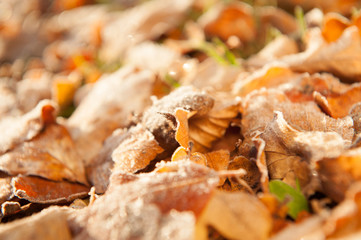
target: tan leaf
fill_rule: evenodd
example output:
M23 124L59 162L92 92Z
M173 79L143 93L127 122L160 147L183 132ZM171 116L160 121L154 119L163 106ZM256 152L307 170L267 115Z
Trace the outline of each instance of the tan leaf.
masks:
M5 118L0 123L0 127L2 134L0 141L0 153L4 153L9 150L13 148L24 141L30 140L37 135L44 127L47 124L55 123L56 107L54 103L47 100L43 100L31 111L27 113L22 116Z
M329 96L324 97L324 100L322 95L315 98L316 101L324 111L334 118L339 118L346 117L349 113L354 104L361 102L361 85L357 84L358 85L352 85L348 90L341 93L337 95Z
M280 59L281 62L288 64L292 70L297 71L313 73L318 72L325 71L347 79L351 81L360 81L361 71L360 72L361 66L361 37L358 29L356 26L352 26L345 29L340 37L335 42L328 43L323 39L321 31L318 29L311 29L308 35L307 42L307 46L305 51L300 53L286 56Z
M178 144L175 138L176 126L176 119L174 113L178 107L190 112L196 112L200 116L204 115L210 111L214 105L214 98L208 94L199 91L190 86L184 86L177 89L168 95L154 102L153 106L144 112L142 123L150 132L152 132L159 145L164 149L166 154L171 155L178 146Z
M144 168L159 154L163 152L163 149L159 145L152 134L141 125L136 125L138 126L133 127L124 135L122 140L120 144L115 148L111 155L113 160L115 164L113 170L114 171L123 171L133 173Z
M338 202L344 199L347 190L353 182L361 180L361 173L360 169L361 159L361 148L356 148L344 152L339 156L332 158L326 158L322 160L317 163L317 170L320 176L320 179L325 192L329 197Z
M225 41L227 41L229 37L234 36L238 37L242 41L252 41L256 36L255 23L252 15L254 10L248 5L243 3L234 3L226 5L222 3L219 3L214 6L204 15L199 19L200 24L204 27L205 33L210 36L215 36L219 37Z
M207 226L211 226L217 230L223 237L230 239L256 239L254 240L268 239L272 226L270 214L264 205L256 198L248 194L239 192L237 193L229 193L218 191L216 191L205 208L197 222L195 239L208 239L207 234Z
M346 147L346 144L340 135L334 132L304 131L299 131L293 128L285 121L281 112L275 112L275 118L268 126L265 131L261 136L266 142L265 151L267 165L271 179L281 179L292 186L296 186L295 182L297 178L300 183L301 187L305 187L310 184L312 180L312 172L315 162L324 158L336 157L340 155Z
M84 209L82 213L74 215L71 225L78 238L83 239L92 237L99 239L130 239L136 237L141 239L158 238L161 236L167 236L171 238L184 239L188 239L192 237L196 217L192 214L199 215L210 197L219 180L218 176L213 170L188 161L178 161L177 162L163 163L159 164L157 169L153 172L136 175L117 172L113 173L110 186L105 195L99 198L88 208ZM111 225L103 225L105 220Z
M150 98L152 91L154 80L154 75L148 71L138 71L133 67L125 67L112 74L99 80L92 89L86 96L69 119L67 125L76 144L77 149L85 161L86 165L90 164L91 159L100 151L103 141L117 128L127 127L131 121L132 114L141 113L150 103ZM127 103L131 98L132 102Z
M11 175L23 174L26 175L37 175L52 180L59 181L65 179L76 182L87 184L83 162L81 158L75 150L75 146L66 128L60 125L53 124L46 127L44 130L31 140L23 142L13 149L0 156L0 169L5 172Z
M69 208L52 207L45 210L38 214L34 214L33 216L9 223L5 224L1 224L0 229L0 238L6 240L38 239L61 240L68 240L72 239L67 222L67 217L70 213Z
M53 203L63 203L70 202L77 198L81 198L87 196L90 188L80 184L75 183L63 182L55 182L36 177L27 177L22 175L13 178L11 183L13 190L14 195L19 198L28 200L29 202L46 204Z
M249 76L245 78L240 77L235 84L233 89L233 93L239 96L243 97L245 96L254 90L257 90L263 88L268 88L275 87L287 82L291 82L290 78L298 78L299 76L291 71L288 67L281 65L267 65L261 69L254 72Z

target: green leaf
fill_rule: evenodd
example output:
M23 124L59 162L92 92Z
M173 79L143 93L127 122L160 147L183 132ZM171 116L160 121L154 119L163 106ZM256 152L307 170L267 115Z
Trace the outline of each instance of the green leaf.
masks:
M295 189L289 185L279 180L272 180L269 184L269 188L271 193L275 195L278 199L278 200L282 202L287 201L288 213L288 215L294 219L296 219L298 215L301 211L309 211L308 204L307 200L300 190L301 189Z

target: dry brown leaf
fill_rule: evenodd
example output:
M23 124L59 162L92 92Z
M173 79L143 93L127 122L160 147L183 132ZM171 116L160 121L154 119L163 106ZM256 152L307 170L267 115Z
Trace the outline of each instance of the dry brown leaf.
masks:
M264 65L269 62L276 60L284 56L285 56L298 53L298 47L296 41L286 35L280 35L273 40L269 43L260 51L256 54L250 57L247 61L247 65L253 66L260 67Z
M144 168L159 154L163 152L163 150L155 139L151 132L147 130L140 124L136 126L131 128L122 138L123 138L121 142L114 150L111 155L114 162L114 166L113 171L122 171L126 172L133 173L140 170Z
M31 140L22 142L16 147L0 156L0 169L5 172L11 175L15 175L19 174L40 176L52 180L59 181L65 179L76 182L87 184L83 162L81 158L75 150L75 146L66 128L60 125L53 124L48 126L40 133Z
M247 172L244 176L240 176L239 178L245 181L248 186L252 189L256 189L255 190L259 189L261 180L261 175L256 163L256 161L250 160L242 156L236 156L230 161L228 166L228 170L232 170L243 169ZM223 189L227 190L228 191L234 191L247 190L247 191L250 189L245 189L245 185L236 178L232 177L228 177L228 182L226 182L224 186L223 184Z
M359 102L361 102L361 87L360 83L355 85L351 85L349 89L337 95L333 95L324 97L320 93L316 93L315 101L316 99L316 101L325 112L334 118L339 118L346 117L349 113L352 107Z
M345 29L340 37L335 42L327 43L323 38L320 29L314 28L310 30L307 36L307 46L305 51L300 53L286 56L281 58L280 61L289 65L292 70L296 71L314 73L323 71L328 72L347 79L351 81L361 81L361 56L361 37L359 33L359 29L355 26L352 26Z
M266 142L265 150L267 166L271 179L280 179L293 186L296 186L297 178L302 188L309 188L312 181L313 168L315 162L324 158L330 158L339 156L343 151L347 145L340 135L334 132L306 131L299 131L291 127L285 120L281 112L275 112L275 116L273 121L269 123L264 133L260 135Z
M267 65L263 67L263 68L253 72L253 73L245 78L241 76L237 79L237 81L234 85L232 92L236 95L243 97L255 90L263 88L269 88L276 87L280 85L285 83L292 82L292 79L296 79L300 77L298 73L297 75L286 66L282 65Z
M101 36L103 42L99 53L102 60L111 61L117 60L125 53L126 49L143 41L156 38L178 24L184 19L185 13L190 7L194 0L178 0L170 2L166 0L156 0L154 1L150 1L128 10L118 15L114 14L115 20L104 26Z
M45 99L51 99L51 92L50 88L52 81L52 75L48 72L42 69L32 69L34 70L27 71L24 75L22 80L17 83L16 89L18 102L19 106L22 111L27 112L34 108L38 104L40 100Z
M244 3L236 2L231 3L233 4L227 4L219 3L215 5L202 16L199 20L200 25L204 28L205 33L210 36L220 37L222 40L227 41L229 37L234 36L238 37L240 40L245 42L254 40L256 36L255 22L253 18L253 9L248 5Z
M349 90L350 86L339 81L340 80L332 75L325 73L320 74L316 73L311 75L306 74L301 77L295 81L289 84L293 86L291 86L285 89L285 93L289 99L293 102L300 102L316 100L315 97L315 92L319 92L324 96L335 96L339 95L348 90Z
M71 225L78 239L85 239L91 237L99 239L130 239L136 237L143 239L156 238L162 236L167 236L166 231L168 229L168 237L179 239L189 239L193 235L194 221L194 214L199 215L210 197L219 180L217 173L210 169L188 161L178 161L169 163L161 163L155 171L150 173L136 175L117 172L113 173L110 186L105 195L97 199L90 207L83 210L80 214L75 215ZM107 221L110 225L104 225L103 221Z
M34 214L33 216L26 218L10 223L5 224L1 224L0 229L0 238L6 240L40 239L59 240L68 240L72 239L71 234L68 227L67 218L70 213L71 212L69 208L51 207L45 210L38 214Z
M354 181L360 181L361 177L360 165L361 163L361 148L356 148L344 152L339 156L332 158L327 158L323 159L317 163L317 170L319 174L322 185L325 192L329 197L338 202L344 199L347 190Z
M170 155L177 148L178 144L175 138L176 126L176 119L174 115L176 109L181 108L187 111L193 112L194 111L200 116L204 115L210 111L214 104L214 98L204 92L200 92L192 87L188 86L189 87L181 87L161 99L155 101L152 106L143 114L142 124L152 133L159 144L165 151L166 154Z
M255 197L245 193L229 193L218 191L216 191L208 203L207 206L198 220L197 223L195 239L208 239L207 226L211 226L217 230L223 237L230 239L253 239L257 240L268 239L272 226L270 214L264 205Z
M133 114L140 114L150 103L150 97L152 94L154 79L154 75L148 71L138 71L133 67L128 66L121 69L114 73L99 80L83 100L69 119L67 125L76 144L77 149L87 165L91 163L91 159L100 151L103 141L117 128L127 127L131 122ZM131 104L126 102L131 98Z
M28 202L49 204L50 203L63 203L70 202L77 198L81 198L87 196L90 188L80 184L67 182L55 182L36 177L29 177L21 175L13 178L11 183L12 187L13 194L19 198L28 200Z
M243 116L242 121L242 133L247 138L252 136L258 131L263 131L268 123L270 123L274 115L274 111L278 111L282 112L286 121L294 128L298 130L311 131L336 132L345 140L349 143L351 143L354 134L352 118L348 117L341 119L336 119L329 117L320 110L317 105L313 102L294 103L289 100L283 92L275 89L270 89L268 90L264 90L256 91L248 95L243 102L242 111Z
M186 85L191 85L195 87L200 89L204 89L214 91L223 91L227 92L232 90L232 87L237 78L243 71L242 69L236 66L230 65L222 65L218 63L215 59L211 58L207 58L196 66L194 70L192 71L182 79L182 83Z
M56 105L52 102L48 100L43 100L31 111L21 116L5 118L0 121L0 128L2 133L2 137L0 139L0 153L2 154L10 150L22 142L30 140L37 135L43 129L45 125L55 123Z

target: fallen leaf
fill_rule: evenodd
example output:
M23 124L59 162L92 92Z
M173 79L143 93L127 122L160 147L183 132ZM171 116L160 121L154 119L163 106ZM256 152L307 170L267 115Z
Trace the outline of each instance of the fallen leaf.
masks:
M152 134L141 125L137 125L129 130L123 137L121 142L113 151L111 156L114 163L113 171L121 171L133 173L144 168L159 154L163 152L163 149L159 145Z
M244 3L237 3L227 4L219 3L212 7L212 9L207 11L199 20L200 25L204 27L205 33L210 36L217 36L226 41L227 41L229 37L234 36L238 37L242 41L252 41L256 36L255 22L252 15L254 10L248 5Z
M195 239L207 239L207 226L211 226L217 230L223 237L230 239L256 239L254 240L268 239L272 225L271 224L271 217L263 204L255 197L241 192L235 193L231 193L216 191L208 203L197 222ZM254 221L250 221L251 218Z
M55 123L56 105L52 102L48 100L43 100L31 111L21 116L5 118L0 122L0 128L2 133L2 137L0 139L0 153L4 153L9 150L10 150L20 143L25 141L30 140L37 135L44 127L47 124Z
M353 182L359 181L361 178L361 171L359 171L359 167L361 159L360 156L361 148L355 148L343 152L339 156L332 158L327 158L323 159L317 163L317 172L319 173L321 182L324 190L327 195L334 200L338 202L344 199L347 190Z
M347 79L354 82L356 81L360 81L360 63L361 39L358 28L356 26L352 26L345 29L340 37L335 42L327 43L323 38L320 29L311 29L308 35L306 51L282 57L280 61L287 64L294 71L314 73L317 72L325 71Z
M133 67L129 66L121 69L110 75L99 80L83 100L68 120L67 125L70 131L80 155L84 158L86 165L90 164L91 159L100 151L103 141L117 128L127 127L131 122L132 114L141 113L150 103L149 97L151 97L154 79L154 75L148 71L138 71ZM130 99L132 99L131 104L124 104ZM132 89L139 89L136 92Z
M219 180L218 175L212 170L203 166L187 161L167 162L160 163L155 171L137 175L121 172L113 172L109 188L104 196L97 199L89 208L85 208L81 213L75 215L71 225L78 238L83 239L91 237L99 239L128 239L136 237L143 239L160 236L176 237L180 239L189 239L193 234L195 216L199 215L210 197ZM112 219L110 229L102 223L106 219ZM167 228L170 233L166 234ZM115 211L120 214L114 214Z
M11 175L15 175L19 174L40 176L52 180L58 181L66 179L70 181L87 184L83 162L81 158L75 150L75 146L66 128L60 125L53 124L48 126L40 133L31 140L20 143L16 147L0 156L0 169L5 172Z
M72 239L69 229L67 221L67 217L71 211L69 211L69 208L51 207L38 214L34 214L33 216L16 221L11 223L5 224L1 224L0 229L0 238L6 240L15 239L13 240L22 239L47 239L51 240L54 239L64 240L68 240Z
M70 202L77 198L81 198L87 196L90 188L80 184L67 182L55 182L36 177L21 176L21 175L13 178L11 183L13 190L14 195L21 199L25 199L29 201L29 202L46 204L53 203L63 203Z
M152 133L159 144L165 151L166 154L171 155L178 145L177 141L175 140L176 124L176 120L173 114L177 108L181 108L187 111L193 112L194 110L200 116L204 115L212 109L214 102L214 98L204 92L200 92L192 87L188 86L189 87L180 87L168 95L154 102L152 106L143 114L142 124Z
M324 97L321 95L315 98L316 101L325 112L334 118L339 118L346 117L349 113L350 110L356 103L361 102L361 85L357 84L351 86L348 90L343 92L338 95L328 96Z

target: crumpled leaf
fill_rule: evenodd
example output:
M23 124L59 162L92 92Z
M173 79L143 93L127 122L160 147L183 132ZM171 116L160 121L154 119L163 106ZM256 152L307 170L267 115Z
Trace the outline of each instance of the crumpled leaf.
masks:
M222 65L218 63L214 58L208 58L203 61L197 65L197 67L182 79L182 83L186 85L190 84L199 89L210 89L214 91L230 91L239 74L240 74L244 71L237 66L231 65Z
M284 83L291 82L290 78L296 79L300 76L291 71L287 66L279 65L266 65L261 69L252 73L251 75L244 78L241 76L234 85L232 92L236 95L241 96L245 96L254 90L260 89L264 87L265 88L269 88L278 86Z
M315 98L316 101L325 112L334 118L339 118L346 117L349 113L349 112L355 103L361 102L361 85L357 84L350 87L348 90L341 93L339 95L327 96L326 97L319 93L316 93Z
M75 150L75 146L66 128L60 125L53 124L48 126L39 134L29 141L24 141L14 148L0 156L0 170L1 170L11 175L15 175L19 174L40 176L52 180L59 181L65 179L76 182L87 184L83 162L81 158Z
M159 164L156 170L150 173L146 173L137 175L119 172L114 172L111 179L111 183L108 190L105 195L97 199L89 208L85 208L81 213L75 215L71 225L78 238L82 239L91 237L99 239L128 239L136 237L143 239L159 236L160 232L166 233L166 229L177 236L182 239L180 231L188 238L193 235L194 217L193 213L197 216L201 212L211 195L219 180L218 175L213 170L188 161L178 161L176 162L164 163ZM110 228L103 224L104 220L109 221ZM113 214L116 212L120 214Z
M123 171L132 173L142 169L146 167L157 155L163 152L163 150L158 144L153 135L143 127L141 125L137 125L129 130L128 133L123 136L123 139L120 144L116 147L112 153L112 159L115 163L113 171Z
M264 205L255 197L245 193L240 192L236 193L231 193L216 191L213 195L197 222L197 225L195 239L208 239L207 234L207 226L211 226L217 230L222 236L228 239L256 239L254 240L268 239L272 227L270 214Z
M327 43L323 38L320 29L315 28L310 30L307 40L307 46L305 51L297 54L285 56L279 60L282 62L288 64L291 69L295 71L314 73L317 72L326 71L353 81L360 81L361 71L360 73L361 65L360 67L361 61L361 37L359 33L359 29L355 26L352 26L345 29L340 37L335 42Z
M0 128L2 133L2 137L0 139L0 153L4 153L9 150L13 148L20 143L26 141L30 140L38 134L44 127L47 124L55 123L56 105L51 101L47 100L43 100L31 111L27 113L22 116L14 117L10 117L3 119L0 123Z
M265 152L267 165L271 179L280 179L292 186L296 187L297 178L302 188L306 187L312 180L312 169L314 162L329 157L335 157L340 155L347 145L340 135L334 132L306 131L299 131L293 128L285 121L281 112L275 112L275 119L267 126L266 131L260 135L266 141Z
M150 72L145 70L137 72L135 68L129 66L123 68L112 74L99 80L92 89L86 96L71 116L67 122L70 131L80 155L84 158L86 165L90 164L91 159L100 151L103 141L117 128L127 127L131 122L132 114L141 113L150 103L149 98L152 94L154 79L154 75ZM131 104L127 103L128 99L132 99ZM138 91L133 91L133 89L138 89Z
M252 15L253 11L250 6L244 3L234 3L226 5L222 3L216 5L199 19L199 23L204 29L206 34L210 36L217 36L226 41L227 41L229 37L234 36L238 37L242 41L252 41L256 36L255 23Z
M247 61L247 65L254 66L258 66L260 67L271 61L276 60L284 56L285 56L298 53L298 48L295 40L291 38L286 35L281 35L277 37L274 40L269 43L260 51L256 54L250 57Z
M214 102L214 98L204 92L200 92L189 86L185 86L177 89L168 95L154 102L152 106L143 114L142 124L152 133L159 144L165 151L169 155L177 148L178 144L175 139L176 124L176 120L173 114L177 108L181 108L187 111L196 111L199 116L204 115L212 109Z
M6 224L1 224L0 229L0 238L5 240L38 239L46 239L53 240L57 239L62 240L68 240L72 239L69 229L67 221L67 217L71 212L69 208L61 207L51 207L38 214L34 214L33 216L16 221Z
M344 199L347 190L353 182L361 180L361 173L360 169L361 159L361 148L355 148L343 152L338 156L331 158L325 158L318 162L317 163L317 171L320 176L321 183L325 192L329 197L338 202Z
M290 125L298 130L311 131L323 131L336 132L345 140L351 142L354 134L353 125L351 118L347 117L343 119L334 119L324 114L315 103L310 101L299 103L290 101L283 92L275 89L270 89L268 90L262 90L254 92L248 95L242 103L242 113L244 116L242 119L242 133L247 138L257 131L263 131L269 122L270 123L274 116L274 111L279 111L283 113L285 119Z
M11 183L13 190L14 195L21 199L25 199L31 202L36 203L61 203L70 202L75 199L87 196L89 191L89 187L80 184L67 182L55 182L36 177L28 176L19 176L13 178Z
M170 2L165 0L156 0L154 1L150 1L128 10L121 14L113 21L109 24L105 25L101 35L102 41L102 46L100 50L100 58L104 60L111 61L121 57L129 46L137 44L148 39L153 39L159 36L175 26L184 18L184 14L190 7L194 0L179 0Z
M16 90L19 107L22 111L27 112L31 110L38 104L40 100L45 99L51 99L51 92L50 88L52 81L52 75L48 72L42 69L32 69L34 70L27 71L24 75L23 79L17 83Z

